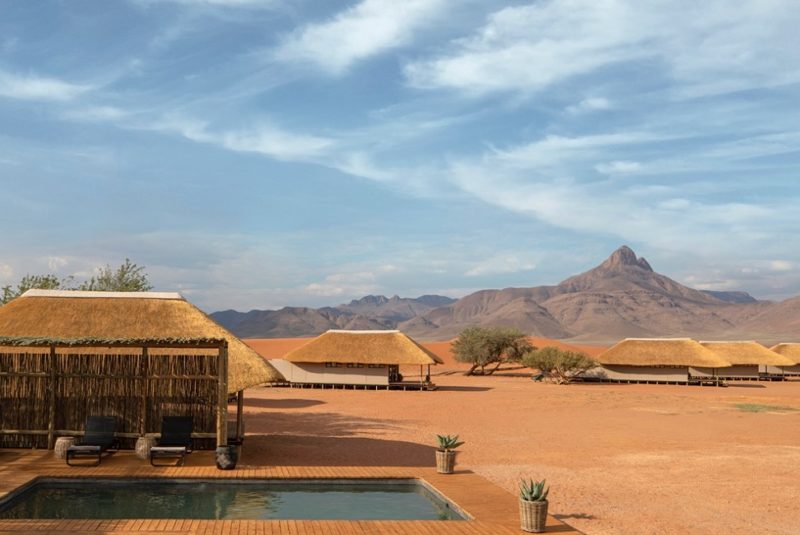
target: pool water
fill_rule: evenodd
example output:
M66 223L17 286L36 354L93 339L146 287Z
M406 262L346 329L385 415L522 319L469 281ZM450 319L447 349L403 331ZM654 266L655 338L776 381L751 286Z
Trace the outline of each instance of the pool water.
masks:
M362 480L311 481L307 480L140 480L106 479L76 480L41 480L10 499L0 503L0 519L267 519L452 520L464 520L463 516L445 499L416 480L369 482Z

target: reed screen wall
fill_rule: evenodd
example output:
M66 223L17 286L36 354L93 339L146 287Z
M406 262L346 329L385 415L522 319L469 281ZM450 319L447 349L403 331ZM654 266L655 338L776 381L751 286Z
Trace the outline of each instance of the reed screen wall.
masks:
M81 435L89 415L110 415L118 418L118 435L123 448L132 448L136 438L147 433L159 433L162 416L191 415L194 419L195 449L214 448L219 406L219 351L215 349L187 349L32 347L0 347L0 447L27 448L52 448L56 437Z

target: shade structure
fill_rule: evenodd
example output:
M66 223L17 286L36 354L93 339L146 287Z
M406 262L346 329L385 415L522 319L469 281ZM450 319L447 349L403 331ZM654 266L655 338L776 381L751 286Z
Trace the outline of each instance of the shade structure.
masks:
M788 359L792 364L789 365L800 365L800 343L780 343L770 348L770 350Z
M442 359L426 349L409 337L398 330L364 331L330 330L285 355L282 360L297 363L332 363L378 365L430 365L443 363Z
M765 347L754 341L700 341L699 343L704 347L712 351L720 357L735 366L739 365L752 366L790 366L795 363L788 358Z
M234 393L255 385L284 380L279 372L239 339L213 321L208 316L177 293L151 292L97 292L46 290L29 290L20 297L0 307L0 337L35 337L70 339L78 338L115 339L221 338L228 341L228 393ZM114 354L126 353L115 349Z
M707 368L721 368L730 367L730 363L709 349L705 348L698 342L688 338L629 338L621 341L599 355L596 359L600 364L607 365L640 366L671 366Z

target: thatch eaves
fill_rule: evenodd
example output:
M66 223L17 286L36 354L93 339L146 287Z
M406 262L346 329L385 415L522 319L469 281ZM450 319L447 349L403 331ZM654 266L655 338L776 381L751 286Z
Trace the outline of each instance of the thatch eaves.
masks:
M781 366L790 366L795 363L786 357L768 349L755 341L700 341L699 343L733 365L758 365Z
M229 370L227 387L231 393L256 385L283 380L281 374L253 350L232 334L217 324L204 313L177 293L149 292L101 292L30 290L20 297L0 307L0 337L18 337L61 339L165 339L224 339L228 341ZM118 354L127 354L119 348L104 350Z
M800 343L780 343L770 348L770 350L783 356L789 359L793 363L792 365L800 364Z
M709 368L718 368L729 367L730 363L692 339L684 338L662 339L627 338L621 341L599 355L596 359L600 364L615 365L642 366L687 366Z
M399 331L350 331L330 330L287 354L282 359L292 362L320 363L331 362L339 363L403 365L427 365L443 363L442 359Z

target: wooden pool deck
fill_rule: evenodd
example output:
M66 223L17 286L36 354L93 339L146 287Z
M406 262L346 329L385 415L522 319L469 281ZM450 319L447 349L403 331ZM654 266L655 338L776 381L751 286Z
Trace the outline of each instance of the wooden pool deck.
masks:
M247 534L335 535L366 534L394 535L413 534L438 535L518 534L523 532L519 529L517 497L470 471L458 471L454 474L443 475L428 467L348 467L344 466L322 467L290 467L249 465L241 461L235 470L221 471L215 468L212 452L195 452L188 456L185 467L154 468L130 452L119 452L106 459L98 467L68 467L63 460L56 459L51 450L0 450L0 498L39 477L217 478L314 478L321 479L366 478L394 479L416 478L425 480L471 516L474 520L445 522L441 521L243 520L0 520L0 534L21 533L144 533ZM553 517L548 517L547 533L579 533Z

